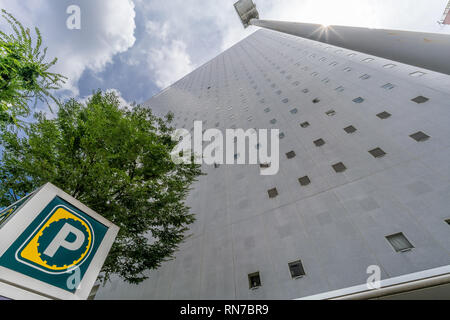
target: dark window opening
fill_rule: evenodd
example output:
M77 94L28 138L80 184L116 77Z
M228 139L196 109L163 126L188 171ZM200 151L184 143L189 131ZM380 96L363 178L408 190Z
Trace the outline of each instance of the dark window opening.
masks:
M384 157L386 154L381 148L378 148L374 149L369 151L369 152L373 157L378 158Z
M291 159L295 157L296 155L297 154L293 151L289 151L291 152L286 153L286 157L289 159Z
M297 279L302 277L305 276L305 272L302 264L300 260L297 261L289 263L289 268L291 276L293 279Z
M335 164L332 166L336 173L340 173L346 171L347 168L346 167L342 162Z
M323 139L319 139L315 141L314 142L315 146L320 147L324 145L325 145L325 141Z
M274 198L278 196L279 194L276 188L275 188L268 190L269 199L270 198Z
M260 287L261 287L261 280L259 272L256 272L248 275L249 283L249 289L256 289Z
M412 101L418 103L416 104L421 104L426 102L430 100L429 99L423 96L419 96L413 99L412 100Z
M392 116L391 115L391 114L385 111L376 115L378 116L376 117L380 117L378 118L385 120L383 119L387 119Z
M431 137L426 134L420 131L416 133L415 133L409 136L418 142L423 142L429 139Z
M358 130L353 126L349 126L345 128L344 127L344 131L349 134L356 132Z
M397 233L397 234L386 236L386 238L392 246L396 252L405 252L409 251L414 247L409 241L403 233Z
M299 125L303 128L306 128L310 126L309 122L304 122Z
M311 181L309 177L307 176L305 176L298 179L298 180L301 186L307 186L307 185L311 184Z

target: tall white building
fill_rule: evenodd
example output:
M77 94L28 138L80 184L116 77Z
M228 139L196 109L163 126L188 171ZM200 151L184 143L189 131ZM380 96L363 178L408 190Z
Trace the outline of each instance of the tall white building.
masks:
M148 101L147 105L174 111L176 127L192 129L194 120L204 120L204 128L280 129L280 172L273 176L261 176L259 165L240 165L202 166L206 174L197 182L187 201L197 219L175 258L149 274L150 278L138 286L125 284L116 279L99 290L96 299L291 299L308 297L329 298L366 291L366 281L379 266L383 286L405 286L448 276L450 266L450 76L309 40L272 31L259 30ZM444 285L442 292L450 292Z

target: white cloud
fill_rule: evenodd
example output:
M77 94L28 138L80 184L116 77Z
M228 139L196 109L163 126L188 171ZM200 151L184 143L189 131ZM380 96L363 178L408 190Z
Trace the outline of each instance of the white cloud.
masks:
M81 30L69 30L66 26L66 20L69 16L66 12L67 7L75 1L60 0L56 1L51 0L25 1L0 0L0 7L4 8L18 18L25 26L30 27L38 26L43 34L44 46L48 47L48 58L59 57L58 63L51 71L60 73L70 78L64 88L71 91L72 95L78 95L77 83L85 70L89 69L95 72L101 72L116 54L127 51L135 42L134 32L135 28L135 8L132 0L80 0L75 2L81 9Z

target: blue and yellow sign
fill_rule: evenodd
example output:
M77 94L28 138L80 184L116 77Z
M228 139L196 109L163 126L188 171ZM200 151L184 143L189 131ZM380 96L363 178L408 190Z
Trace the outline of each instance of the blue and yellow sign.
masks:
M59 197L55 197L0 258L0 265L32 277L39 280L74 293L76 288L68 287L67 280L74 268L79 268L81 280L106 233L108 228L88 215L73 206Z

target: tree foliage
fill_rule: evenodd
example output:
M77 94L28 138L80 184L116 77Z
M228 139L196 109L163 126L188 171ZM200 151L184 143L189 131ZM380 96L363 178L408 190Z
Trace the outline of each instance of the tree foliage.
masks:
M42 48L42 37L38 28L35 28L37 39L34 46L30 29L24 28L22 24L9 13L2 9L2 16L8 23L13 31L10 35L0 29L0 125L16 123L19 116L25 117L30 114L30 110L29 103L34 100L35 106L39 100L45 102L49 107L49 99L59 105L59 101L49 91L60 88L66 78L59 74L48 72L49 68L56 64L58 58L55 58L49 62L45 62L47 48Z
M131 108L120 108L118 97L113 93L103 93L98 91L84 104L71 99L62 105L55 119L47 119L42 113L36 115L36 121L25 128L25 136L9 131L2 133L4 151L0 175L0 207L8 205L47 182L51 182L119 226L121 230L103 267L103 280L107 280L113 273L131 283L138 283L147 278L145 270L158 268L162 262L171 257L194 218L184 202L191 185L201 173L198 164L175 164L169 155L177 143L171 140L172 129L170 125L173 115L169 114L164 118L156 117L149 108L138 106Z

